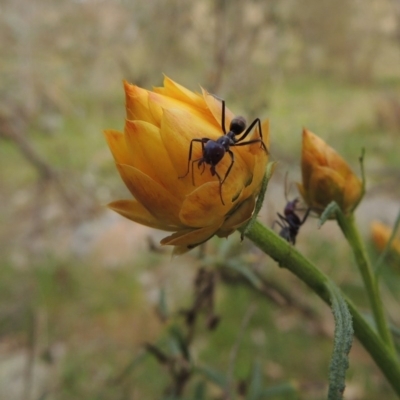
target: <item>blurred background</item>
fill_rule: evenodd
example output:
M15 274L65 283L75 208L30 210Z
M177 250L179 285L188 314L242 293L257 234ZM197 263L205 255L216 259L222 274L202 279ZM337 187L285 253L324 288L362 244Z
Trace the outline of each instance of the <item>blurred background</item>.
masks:
M125 113L122 79L149 89L162 84L163 74L196 92L201 86L225 99L233 112L250 118L271 118L271 157L279 162L260 219L270 226L286 204L284 175L289 172L289 183L300 179L301 128L307 127L337 149L359 174L358 157L364 147L368 192L358 211L358 218L373 258L376 254L369 240L369 223L376 218L392 227L399 209L400 187L400 0L279 0L199 0L191 2L168 0L1 0L0 5L0 335L0 399L166 399L172 382L181 384L152 348L146 354L142 344L159 343L171 351L171 324L182 324L179 310L190 308L197 290L193 283L200 265L212 273L213 312L220 316L218 327L201 322L191 343L192 355L203 370L183 383L182 394L188 399L223 399L216 376L228 376L242 394L252 381L261 377L266 387L275 388L274 398L324 399L334 330L330 311L300 283L245 241L237 252L239 239L235 234L228 240L213 239L205 248L171 260L170 249L159 249L158 242L165 234L135 224L105 209L107 202L129 196L117 172L101 131L107 128L123 130ZM360 281L350 253L333 222L317 231L317 219L310 219L299 234L297 247L339 283L360 305L366 305ZM356 343L351 352L346 399L396 398L362 346ZM391 320L399 325L398 304L399 262L384 267L384 298ZM250 290L241 273L228 266L234 256L261 276L265 291ZM296 196L294 185L290 185L289 200Z

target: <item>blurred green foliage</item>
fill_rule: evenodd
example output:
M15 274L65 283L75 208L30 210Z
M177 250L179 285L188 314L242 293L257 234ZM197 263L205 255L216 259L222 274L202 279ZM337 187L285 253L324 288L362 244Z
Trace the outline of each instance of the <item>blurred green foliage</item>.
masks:
M307 127L337 149L356 169L361 147L365 147L369 191L379 199L376 214L391 222L387 198L399 198L400 90L400 9L394 0L291 1L201 0L183 3L177 0L130 1L104 0L16 1L4 0L0 6L0 94L3 100L0 106L0 292L0 399L160 399L171 381L165 367L143 349L143 343L167 343L171 323L186 329L180 310L190 305L193 293L192 282L199 264L196 251L175 261L151 243L152 252L133 246L126 236L135 235L138 242L148 231L113 230L115 222L103 208L108 201L127 196L100 131L107 128L123 129L124 117L123 78L146 88L162 84L162 73L195 91L199 85L225 99L234 113L271 119L271 156L280 163L275 184L270 188L262 218L272 225L275 213L284 207L282 174L289 169L298 178L302 127ZM231 280L219 271L215 292L215 310L222 319L215 330L209 331L201 318L191 350L195 363L225 377L232 371L235 384L246 388L248 398L297 399L296 389L300 398L319 399L325 396L333 327L330 311L293 278L246 245L240 248L243 265L260 270L272 287L270 297L250 290L241 280ZM350 255L334 228L316 232L316 225L302 228L299 247L361 304L365 304L358 277ZM346 399L394 398L390 389L365 352L356 344L351 353ZM219 399L223 395L205 374L197 373L183 392L187 399ZM399 271L385 269L383 279L388 309L394 323L399 323L394 300ZM257 304L239 343L234 365L229 363L240 332L240 325L251 304ZM170 315L166 322L157 315L155 300L163 288ZM216 255L227 242L213 239L204 252L209 256ZM225 261L237 260L238 254L224 253ZM277 301L276 292L286 301L293 296L294 304ZM371 216L368 211L361 215L365 227ZM261 398L255 394L260 381L264 387ZM303 304L313 311L305 318ZM218 271L220 260L209 268ZM234 235L234 248L240 240Z

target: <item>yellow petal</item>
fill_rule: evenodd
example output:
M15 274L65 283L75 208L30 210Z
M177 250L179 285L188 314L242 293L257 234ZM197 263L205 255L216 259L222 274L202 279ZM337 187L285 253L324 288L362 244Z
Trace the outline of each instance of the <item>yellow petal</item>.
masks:
M124 85L126 102L126 112L128 120L142 120L157 125L157 122L152 113L150 112L148 102L148 91L137 86L129 84L127 81L124 81Z
M153 216L144 206L135 200L118 200L108 204L107 207L118 213L126 218L143 225L153 228L168 231L175 231L176 227L164 224Z
M328 167L318 167L313 170L310 180L309 188L308 189L311 203L310 206L314 206L320 209L324 209L331 201L335 201L343 210L343 192L345 181L340 175Z
M104 133L106 139L109 147L116 163L131 165L131 157L125 142L124 134L118 131L114 130L105 130Z
M193 92L187 89L181 85L175 82L167 76L164 76L164 87L160 87L154 88L154 92L158 93L174 98L183 102L183 103L187 103L191 105L205 110L207 108L206 104L204 100L200 95Z
M222 237L226 237L233 233L236 229L242 225L250 219L255 207L255 197L253 196L240 203L238 208L226 219L221 227L217 232L217 236Z
M189 194L184 201L179 215L181 222L186 225L194 227L208 226L220 222L222 223L226 215L234 205L232 198L232 196L236 202L241 192L235 192L235 190L240 190L238 185L232 187L225 182L222 186L222 197L225 204L222 204L220 196L220 185L218 181L215 181L204 184Z
M179 217L183 224L190 226L197 227L213 225L219 221L222 223L225 215L232 206L232 203L225 200L225 205L222 204L219 193L219 182L209 182L201 186L188 195L182 204L182 208ZM224 194L222 191L222 195L224 198Z
M245 199L256 193L258 194L259 189L266 170L266 167L268 158L265 156L267 158L263 159L261 157L257 157L255 161L254 174L251 179L249 179L242 194L243 198Z
M313 158L315 164L323 166L327 165L326 154L326 150L329 146L320 138L307 129L303 129L303 144L302 144L304 152L309 153L310 159Z
M379 251L381 252L385 249L392 234L392 228L378 221L372 221L371 226L372 240ZM400 256L400 239L396 237L392 241L391 246L391 250L395 251Z
M159 184L152 179L135 168L125 165L118 164L117 166L120 173L126 183L128 188L137 200L147 208L151 214L163 224L178 226L182 226L182 225L179 219L180 203L182 203L169 192Z
M267 150L269 150L270 146L270 123L269 119L266 119L261 122L263 136L263 141L266 146Z
M332 148L328 146L327 145L326 154L327 165L341 175L345 179L350 176L354 175L350 167L346 161Z
M249 142L247 141L262 139L267 150L266 152L261 146L261 142L256 142L249 145L238 146L234 147L240 151L240 155L251 172L252 173L257 176L260 174L260 171L254 171L255 167L261 170L261 175L264 174L266 165L268 161L269 145L269 121L268 119L261 122L262 138L259 130L258 123L243 141L244 142ZM257 181L257 177L255 180Z
M296 185L301 196L306 204L311 206L311 202L309 198L309 192L305 190L304 186L300 183L296 183Z
M164 109L173 109L184 110L196 117L204 123L208 123L213 129L215 128L216 135L220 136L218 129L219 127L215 122L214 118L208 109L200 109L189 103L183 102L181 100L158 93L150 92L149 95L149 106L153 116L158 120L161 120Z
M183 176L187 171L188 165L189 149L191 138L199 137L194 121L191 118L188 112L181 110L165 110L162 120L160 134L163 143L176 172L176 176ZM195 143L193 147L192 158L193 160L201 157L201 144ZM189 185L191 181L190 172L186 177L187 184Z
M344 194L343 205L343 210L345 213L352 210L357 206L360 199L363 194L362 184L358 177L352 173L345 178Z
M213 236L220 226L222 222L206 227L197 229L187 230L183 230L175 233L167 237L162 239L160 243L163 245L186 246L192 248L204 242Z
M172 109L170 110L165 110L161 125L161 137L173 165L176 171L177 176L181 176L185 175L188 169L189 152L191 140L195 138L199 138L203 137L214 138L218 135L215 128L207 124L202 120L183 110ZM196 187L207 182L213 178L209 171L209 166L206 166L203 175L195 164L195 181ZM202 147L200 142L193 142L193 148L191 161L198 159L202 157ZM192 164L190 163L190 171L183 180L188 185L192 184L191 172Z
M257 193L259 189L266 170L267 163L269 158L265 151L259 147L259 143L254 143L257 147L257 154L253 154L254 163L252 179L250 179L243 192L243 198L247 198ZM264 125L267 129L267 133L269 137L268 122ZM264 144L270 143L268 138L266 138L268 142Z
M373 242L378 250L381 252L385 249L387 243L391 235L391 229L384 224L378 221L373 221L371 224L371 228L372 238Z
M202 88L203 97L210 111L221 130L220 137L224 133L223 130L225 126L226 134L229 130L232 119L236 116L225 106L225 120L223 125L222 116L222 102Z
M131 121L127 120L125 126L125 136L128 149L131 156L131 160L130 165L136 168L160 184L177 198L183 198L188 191L183 181L179 178L172 164L161 138L159 128L153 125L143 121Z
M324 141L314 134L306 129L303 129L302 150L302 158L301 162L302 178L304 187L308 190L309 182L310 177L312 173L314 167L319 166L327 166L327 161L325 157L325 149L327 145Z

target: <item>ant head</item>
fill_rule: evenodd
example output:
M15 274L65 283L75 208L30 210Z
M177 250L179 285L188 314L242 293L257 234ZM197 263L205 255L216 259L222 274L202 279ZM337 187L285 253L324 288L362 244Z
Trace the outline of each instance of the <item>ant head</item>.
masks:
M299 200L298 199L298 198L293 199L295 200L289 201L288 201L284 209L284 212L285 216L291 215L296 212L296 206Z
M230 126L230 131L237 135L241 134L245 129L247 124L245 118L240 116L238 116L233 119L232 120Z

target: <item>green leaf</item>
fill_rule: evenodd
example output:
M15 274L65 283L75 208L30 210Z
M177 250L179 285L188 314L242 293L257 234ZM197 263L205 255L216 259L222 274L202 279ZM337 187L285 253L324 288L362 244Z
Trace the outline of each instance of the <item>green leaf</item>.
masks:
M343 398L343 394L345 387L345 374L349 365L348 356L351 348L353 337L353 333L352 318L345 300L336 286L330 283L328 286L330 293L332 310L335 321L334 346L330 366L329 381L328 400L340 400Z
M228 260L224 265L225 267L233 270L241 275L247 280L249 281L249 283L259 290L262 288L262 282L256 274L249 268L234 260Z
M332 218L337 212L341 212L341 210L337 203L334 201L328 204L328 205L322 213L319 220L318 227L320 228L327 220Z
M175 324L170 327L169 332L171 336L170 346L173 353L177 354L177 353L182 355L186 360L190 361L190 354L187 342L185 338L185 336L182 330L178 325Z
M127 365L120 373L113 378L111 379L110 383L114 385L120 385L134 370L137 367L145 360L148 355L148 352L142 349Z
M206 366L195 366L194 371L199 373L203 375L204 377L218 386L223 390L225 390L227 386L227 379L225 375L218 371L210 367Z
M297 390L294 384L293 384L289 382L283 384L275 385L273 386L263 390L261 399L262 398L268 399L272 398L276 396L280 396L280 398L284 398L288 400L297 398Z
M194 388L193 400L205 400L206 398L206 384L204 381L201 381L197 382Z
M251 378L247 397L245 398L248 400L258 400L262 398L263 394L262 372L262 368L260 362L256 361L253 366Z
M168 307L166 299L166 292L164 287L162 287L159 294L159 299L157 307L157 310L162 320L165 321L167 320L169 316Z
M186 400L183 398L175 396L177 395L172 394L167 394L167 395L162 397L161 400Z

